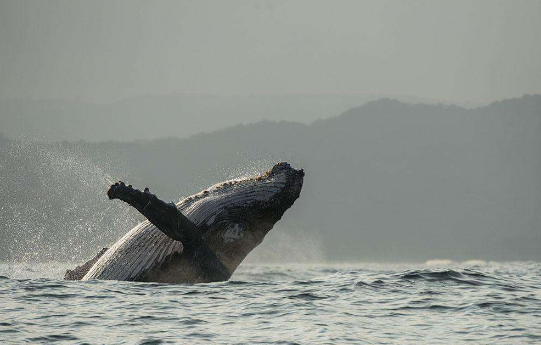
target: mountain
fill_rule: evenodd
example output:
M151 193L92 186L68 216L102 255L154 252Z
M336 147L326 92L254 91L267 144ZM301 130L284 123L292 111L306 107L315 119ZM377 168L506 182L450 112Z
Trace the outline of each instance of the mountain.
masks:
M67 142L43 143L0 138L1 194L5 196L0 202L0 237L4 259L20 258L23 252L27 257L44 257L58 259L86 257L124 233L142 218L124 205L106 200L105 192L109 183L121 179L142 187L147 186L164 200L176 200L182 195L188 195L223 179L250 174L270 167L273 162L285 160L306 170L305 185L301 197L263 244L251 256L262 260L282 258L294 260L310 259L399 261L432 259L541 260L541 95L526 95L521 98L502 101L474 109L443 105L409 104L389 99L371 102L333 117L308 124L265 121L247 125L239 125L186 138L167 138L126 142Z
M281 119L293 119L307 123L374 98L368 95L275 95L224 96L180 94L174 95L140 96L105 104L56 100L12 100L0 101L0 127L6 136L13 138L23 137L50 141L67 140L108 141L132 141L136 139L153 139L166 136L186 137L203 132L210 132L228 127L240 123L254 123L266 118Z
M69 140L104 141L132 141L138 139L154 139L167 136L180 137L187 137L204 132L211 132L242 123L255 123L267 118L278 120L292 120L303 123L309 123L317 119L324 118L356 105L379 98L375 95L341 94L247 95L241 96L226 96L187 94L174 94L170 95L140 96L105 104L57 100L8 100L0 101L0 129L9 138L18 138L22 137L48 141ZM416 101L420 99L404 96L399 99Z

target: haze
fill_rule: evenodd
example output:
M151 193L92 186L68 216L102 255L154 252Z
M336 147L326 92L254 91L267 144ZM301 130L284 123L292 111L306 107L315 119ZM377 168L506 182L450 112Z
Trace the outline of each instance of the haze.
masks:
M39 1L0 1L0 99L54 99L88 101L102 103L143 95L174 94L250 95L259 94L362 94L386 96L412 96L458 104L477 103L541 92L541 20L541 2L537 1L181 1Z

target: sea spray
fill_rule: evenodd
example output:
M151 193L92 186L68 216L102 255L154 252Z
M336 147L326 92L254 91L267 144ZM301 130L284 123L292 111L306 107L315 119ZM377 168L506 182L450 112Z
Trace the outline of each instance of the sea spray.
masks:
M99 160L82 153L82 145L93 145L84 143L41 143L24 140L9 140L1 142L3 147L1 161L7 163L2 165L0 193L4 196L0 202L0 210L2 250L1 259L22 262L58 260L81 261L113 240L138 221L133 211L108 202L105 192L110 183L116 179L112 175L122 175L129 169L121 154L102 156ZM93 151L86 148L85 152Z

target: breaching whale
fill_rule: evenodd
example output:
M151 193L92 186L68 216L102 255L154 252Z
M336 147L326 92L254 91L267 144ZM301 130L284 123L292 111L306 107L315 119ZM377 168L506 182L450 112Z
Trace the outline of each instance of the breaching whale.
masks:
M121 182L111 185L107 193L109 198L122 200L136 209L148 219L136 226L109 248L104 248L92 259L84 264L66 272L65 280L89 280L94 279L172 283L192 283L211 282L228 280L238 266L251 251L260 244L265 236L299 196L302 188L304 172L293 168L287 163L283 162L275 165L268 171L256 177L227 181L213 186L208 189L180 201L176 204L164 202L149 192L147 187L143 192Z

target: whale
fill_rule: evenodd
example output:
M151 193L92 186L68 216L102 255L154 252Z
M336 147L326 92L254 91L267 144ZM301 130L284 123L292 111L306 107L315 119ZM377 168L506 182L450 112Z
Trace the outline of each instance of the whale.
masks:
M65 274L64 280L111 280L168 283L204 283L228 280L247 255L262 242L267 234L299 197L303 186L304 171L295 169L285 162L280 162L262 174L252 177L225 181L181 200L177 204L164 202L146 188L142 191L120 181L110 186L107 195L109 199L123 201L141 213L147 219L129 231L114 244L99 251L95 257Z

